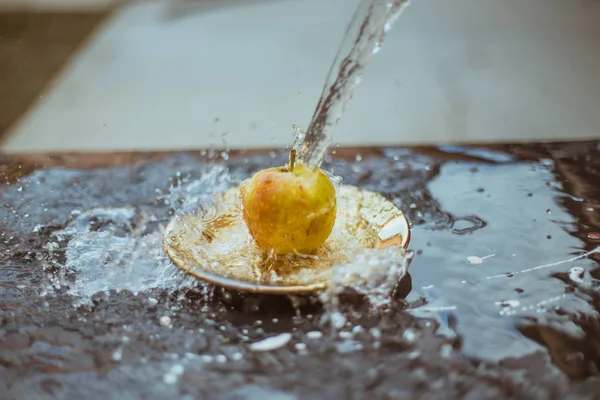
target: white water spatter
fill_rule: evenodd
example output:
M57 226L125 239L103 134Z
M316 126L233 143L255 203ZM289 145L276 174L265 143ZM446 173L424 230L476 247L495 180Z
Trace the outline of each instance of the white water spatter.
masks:
M291 340L292 336L290 333L283 333L276 336L269 337L258 342L252 343L249 348L253 351L260 352L270 351L278 349L286 345Z
M199 204L204 204L209 203L213 198L214 193L222 192L232 186L234 182L226 166L219 164L215 164L206 168L202 171L199 179L192 180L188 177L182 177L179 182L171 185L167 193L159 196L157 200L162 200L168 204L180 214L196 211Z
M180 364L174 364L164 376L163 379L164 383L169 384L173 384L177 382L179 378L184 372L185 371L184 367Z
M120 349L115 350L112 355L112 359L115 361L121 361L122 357L122 348L118 348Z
M318 339L322 338L323 335L322 332L318 331L311 331L306 334L307 338L312 339Z
M325 303L329 303L345 290L349 288L365 296L373 308L380 308L389 304L392 291L402 277L406 275L409 262L413 256L413 251L400 251L397 247L380 250L368 249L359 253L348 263L334 265L331 274L331 279L328 291L322 293L321 298Z
M296 343L294 346L297 351L300 352L305 352L307 348L306 344L302 343Z
M71 221L62 229L51 234L49 241L42 247L49 252L41 262L45 269L52 267L51 286L42 291L43 296L51 290L66 289L68 294L80 298L80 302L74 302L75 306L90 301L93 295L100 292L127 290L136 294L143 291L156 288L172 290L183 289L195 289L207 287L194 278L183 273L173 265L163 251L163 235L164 227L155 215L131 206L121 207L99 207L87 210L73 210ZM233 180L223 165L211 165L203 170L199 179L193 180L178 175L178 182L174 183L166 193L159 193L157 200L165 202L178 210L195 210L201 202L211 198L212 194L227 189ZM158 301L149 301L149 306L154 307Z
M495 304L502 307L498 313L500 316L504 317L516 315L519 313L527 312L531 312L533 311L538 314L546 312L548 310L548 306L553 306L560 301L566 298L566 294L561 294L561 295L550 297L540 301L528 305L526 304L524 305L520 302L515 300L503 302L496 302Z
M503 307L512 307L514 308L519 306L520 305L520 301L516 300L508 300L506 301L499 301L495 302L495 305Z
M292 148L296 148L304 141L305 137L305 133L303 129L299 126L295 124L292 125L294 141L293 142Z
M328 177L334 186L336 190L336 193L339 193L339 189L340 189L343 183L343 178L328 171L324 170L323 171Z
M548 268L572 262L585 258L593 254L600 252L600 247L597 248L574 257L568 259L546 264L541 265L519 271L517 271L491 276L485 277L486 280L492 279L503 278L520 274L531 272L537 270Z
M350 353L357 351L359 351L363 349L363 344L359 342L352 339L348 339L343 341L342 341L335 344L336 351L341 354L345 354Z
M413 330L409 328L405 330L402 335L403 339L408 343L412 343L416 341L417 337L418 337L416 332Z
M326 312L322 315L322 323L329 325L333 332L339 331L347 324L347 318L342 311L340 305L340 297L343 292L350 290L362 295L368 301L371 312L378 312L390 305L394 290L399 281L406 275L408 266L414 254L412 251L403 251L393 247L381 250L368 249L358 254L347 264L337 264L332 267L328 290L321 293L319 297L325 307Z
M453 311L459 308L455 305L448 305L446 306L429 306L431 307L423 306L417 309L421 312L436 312Z
M581 267L573 267L572 269L571 267L569 274L569 278L573 281L578 283L582 283L584 282L583 277L584 279L585 270Z
M488 258L496 256L494 255L496 254L492 254L482 257L474 256L470 256L466 258L469 263L474 264L480 264L484 262L482 261Z
M451 356L453 349L452 345L448 344L445 344L441 346L440 351L440 355L444 358L448 358Z

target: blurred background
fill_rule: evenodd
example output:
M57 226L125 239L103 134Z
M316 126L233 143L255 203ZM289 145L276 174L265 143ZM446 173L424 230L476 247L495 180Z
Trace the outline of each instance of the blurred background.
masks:
M329 68L359 0L188 0L148 1L76 0L0 0L0 149L6 152L87 151L197 149L213 145L240 148L284 146L292 142L292 125L308 126ZM600 0L413 0L386 38L382 51L371 60L333 140L341 145L381 145L583 139L600 137Z

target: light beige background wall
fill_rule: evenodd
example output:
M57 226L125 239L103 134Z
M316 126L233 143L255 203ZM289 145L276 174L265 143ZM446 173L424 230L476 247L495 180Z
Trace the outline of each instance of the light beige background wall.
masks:
M145 1L123 6L93 37L22 120L12 128L3 150L14 152L58 150L177 149L205 147L214 142L221 144L221 133L227 131L226 143L233 147L283 146L291 142L291 124L308 125L329 67L358 0L229 1L222 5L180 0L176 2ZM413 0L388 36L381 52L371 61L341 124L336 129L334 141L343 145L370 145L478 141L600 138L600 2L592 0Z

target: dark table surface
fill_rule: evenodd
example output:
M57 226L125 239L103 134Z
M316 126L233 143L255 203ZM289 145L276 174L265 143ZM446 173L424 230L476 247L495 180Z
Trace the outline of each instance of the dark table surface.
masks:
M225 291L194 281L169 264L161 249L161 231L175 213L265 167L285 163L285 151L234 152L211 160L205 152L101 154L0 155L0 399L84 398L89 399L293 399L538 398L543 399L600 398L600 294L600 253L596 252L600 242L600 142L439 147L336 149L323 166L344 178L345 183L380 192L404 210L412 224L413 233L410 248L416 252L407 277L401 283L401 296L377 311L350 294L341 306L349 324L334 335L322 319L326 311L316 299L250 295ZM249 344L285 331L293 334L289 344L269 352L254 352Z

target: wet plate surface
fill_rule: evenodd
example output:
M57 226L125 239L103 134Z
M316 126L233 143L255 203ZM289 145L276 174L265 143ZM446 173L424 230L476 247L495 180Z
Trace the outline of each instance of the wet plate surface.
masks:
M199 153L3 157L0 162L0 368L0 392L4 398L242 399L420 398L598 398L600 358L600 251L599 146L598 142L564 144L396 149L337 150L324 168L342 176L345 184L380 193L406 214L412 225L410 274L404 275L391 298L386 290L393 279L346 291L330 291L320 298L241 293L208 285L180 271L163 252L162 239L166 226L179 213L191 213L214 194L239 184L257 169L286 163L286 152L225 155L228 160L211 160ZM407 262L387 271L386 260L367 254L352 261L353 272L367 271L380 279L405 270Z
M175 217L167 226L164 237L164 249L174 263L185 272L216 285L238 290L273 294L306 293L325 290L332 278L333 266L347 264L366 249L396 248L399 258L404 256L404 250L408 245L410 237L410 228L404 215L393 203L376 193L359 189L353 186L343 185L338 189L338 201L336 223L328 240L314 255L268 258L252 239L242 216L239 187L234 187L216 195L216 199L210 204L199 205L199 211Z

